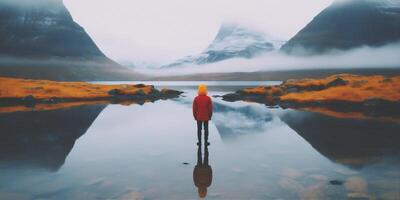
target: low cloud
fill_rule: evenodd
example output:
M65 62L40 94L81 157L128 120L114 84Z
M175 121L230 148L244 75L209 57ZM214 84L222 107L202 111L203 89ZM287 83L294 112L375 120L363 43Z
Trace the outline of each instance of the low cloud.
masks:
M114 64L103 58L95 58L89 59L79 58L57 57L36 58L22 57L14 56L0 55L0 67L11 67L9 66L16 67L22 66L39 67L46 67L50 66L55 68L60 67L71 67L82 66L103 67L107 67Z
M180 75L200 73L212 73L235 72L249 72L262 71L285 70L310 69L334 69L341 68L345 69L352 68L389 68L400 67L400 43L396 43L377 48L371 47L362 47L346 51L334 50L328 53L322 55L306 56L293 56L285 54L281 52L275 52L267 53L254 59L232 59L216 63L204 65L189 65L166 69L136 69L140 72L155 75Z

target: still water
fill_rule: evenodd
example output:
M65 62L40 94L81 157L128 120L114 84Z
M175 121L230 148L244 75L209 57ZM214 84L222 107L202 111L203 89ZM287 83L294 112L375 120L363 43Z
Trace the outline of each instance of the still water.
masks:
M202 196L206 192L206 199L400 199L400 124L396 122L336 118L315 113L266 107L260 104L242 102L230 103L214 97L214 114L210 126L210 146L206 149L197 147L196 124L192 118L191 104L196 92L197 82L155 82L156 87L174 88L185 92L181 98L140 105L90 105L58 110L5 113L0 114L0 200L37 199L194 199L199 199L199 190L197 186L202 185ZM275 82L209 82L209 96L220 95L245 87L257 85L276 84ZM194 178L193 171L208 157L208 164L202 166L208 169ZM201 179L212 183L194 183Z

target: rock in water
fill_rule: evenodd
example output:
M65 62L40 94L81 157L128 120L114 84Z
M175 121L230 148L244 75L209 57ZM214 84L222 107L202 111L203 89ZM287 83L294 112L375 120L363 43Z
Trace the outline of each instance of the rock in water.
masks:
M332 180L328 182L332 185L341 185L344 183L342 181L338 180Z

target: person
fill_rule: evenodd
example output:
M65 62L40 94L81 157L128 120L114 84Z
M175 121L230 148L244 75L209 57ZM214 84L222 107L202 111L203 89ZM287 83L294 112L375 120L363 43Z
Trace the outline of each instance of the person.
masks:
M208 156L209 158L208 146L205 146L204 161L202 158L201 146L198 146L197 157L197 163L194 169L193 174L193 178L194 184L198 189L198 194L200 198L205 198L207 194L207 188L211 186L212 182L213 175L211 166L209 165Z
M202 128L204 128L204 132L205 144L207 145L211 144L208 141L209 132L208 125L209 120L211 120L213 112L213 108L211 99L207 94L207 86L202 84L198 86L198 96L196 96L193 102L193 114L194 118L197 122L197 127L198 141L197 145L201 145L201 140Z

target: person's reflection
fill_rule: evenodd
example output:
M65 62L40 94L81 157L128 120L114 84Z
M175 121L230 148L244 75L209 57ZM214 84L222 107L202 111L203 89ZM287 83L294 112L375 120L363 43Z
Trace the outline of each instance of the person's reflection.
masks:
M204 161L202 158L202 149L201 144L199 147L198 145L197 159L197 163L194 169L193 174L193 178L195 186L198 188L198 194L200 198L205 198L207 194L207 188L211 185L212 181L212 169L208 162L209 154L208 149L208 145L205 145Z

